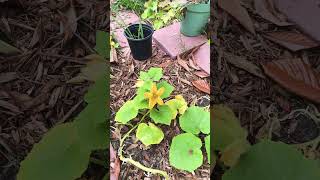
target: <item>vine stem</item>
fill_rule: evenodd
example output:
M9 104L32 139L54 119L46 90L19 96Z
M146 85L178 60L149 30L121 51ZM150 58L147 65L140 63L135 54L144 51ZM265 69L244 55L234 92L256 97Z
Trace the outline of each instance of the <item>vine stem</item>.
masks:
M137 125L136 125L125 134L120 140L120 146L118 154L121 161L129 163L147 172L149 172L155 174L159 174L163 176L166 180L170 180L170 179L167 173L164 171L157 169L149 168L134 160L130 158L127 158L122 155L123 147L124 140L128 137L133 130L137 128L140 123L144 120L146 116L150 113L151 109L141 118L141 119Z

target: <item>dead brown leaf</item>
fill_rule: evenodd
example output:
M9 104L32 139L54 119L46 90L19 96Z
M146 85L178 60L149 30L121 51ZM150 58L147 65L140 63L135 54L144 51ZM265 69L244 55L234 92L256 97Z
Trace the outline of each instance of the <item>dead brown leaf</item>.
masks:
M197 71L192 74L194 74L201 78L204 78L209 77L209 74L205 73L207 72L201 71Z
M196 80L198 81L194 81L192 82L193 86L194 86L201 91L206 93L209 94L210 94L210 87L208 83L204 80Z
M287 59L281 60L273 61L263 65L263 70L264 68L265 73L278 83L290 91L308 99L315 102L320 103L320 74L315 72L310 66L306 64L300 59Z
M224 53L225 59L231 64L248 72L261 78L265 78L265 76L262 72L260 68L254 64L242 57L233 55L229 53Z
M178 57L177 55L177 63L181 66L187 71L190 72L190 69L186 61L182 60L179 55Z
M227 12L231 15L236 19L238 20L240 24L253 34L255 34L255 31L253 23L247 11L244 7L241 6L240 1L241 0L218 0L218 5Z
M255 9L258 14L265 19L279 26L288 26L293 24L291 23L289 23L284 15L277 11L274 5L274 4L273 0L256 0L254 1L255 7Z
M319 46L319 44L313 40L303 34L297 32L291 31L281 31L277 32L273 32L265 33L264 37L292 51L296 51L306 49L313 48Z

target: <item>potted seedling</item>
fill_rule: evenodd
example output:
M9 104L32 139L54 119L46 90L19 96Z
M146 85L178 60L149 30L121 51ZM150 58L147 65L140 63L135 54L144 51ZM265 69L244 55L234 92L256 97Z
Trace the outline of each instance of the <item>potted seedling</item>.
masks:
M152 36L154 31L152 27L146 24L142 24L140 21L140 23L131 25L126 28L125 27L124 36L126 37L130 47L133 58L137 60L145 60L151 57L152 55Z
M207 23L210 16L210 0L198 0L200 1L195 1L187 5L184 15L184 17L182 21L180 30L183 35L188 36L197 36L201 34Z

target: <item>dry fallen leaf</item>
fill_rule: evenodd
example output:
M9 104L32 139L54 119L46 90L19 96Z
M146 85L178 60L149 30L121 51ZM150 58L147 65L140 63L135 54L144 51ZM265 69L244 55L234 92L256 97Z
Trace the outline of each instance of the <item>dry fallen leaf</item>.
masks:
M179 55L177 58L177 63L185 69L186 71L190 72L190 69L186 61L182 60Z
M201 70L199 66L194 63L194 59L192 55L192 58L189 58L189 63L190 67L196 70Z
M196 80L198 81L194 81L192 82L193 86L194 86L201 91L206 93L209 94L210 94L210 87L208 83L204 80Z
M248 31L254 34L255 34L255 31L253 23L247 11L244 7L241 6L240 1L241 0L218 0L218 5L223 9L226 11L236 19L238 20L241 25L245 27Z
M114 150L112 145L110 142L110 180L118 180L120 172L120 161L117 157L115 150Z
M224 53L225 59L231 64L248 72L259 77L264 78L265 78L265 76L262 72L260 68L249 61L242 57L233 55L229 53Z
M254 3L256 12L262 17L267 20L279 26L288 26L293 24L288 22L285 16L276 10L273 0L255 0Z
M320 103L320 74L315 72L310 66L306 64L300 59L287 59L281 60L273 61L263 65L263 70L264 68L265 73L278 83L290 91L306 98L310 100L315 102Z
M207 72L201 71L197 71L192 74L194 74L201 78L204 78L209 77L209 74L205 73Z
M279 32L273 32L265 33L264 37L278 44L279 44L292 51L296 51L306 49L313 48L319 46L319 44L313 40L303 34L297 32L291 31L283 31Z

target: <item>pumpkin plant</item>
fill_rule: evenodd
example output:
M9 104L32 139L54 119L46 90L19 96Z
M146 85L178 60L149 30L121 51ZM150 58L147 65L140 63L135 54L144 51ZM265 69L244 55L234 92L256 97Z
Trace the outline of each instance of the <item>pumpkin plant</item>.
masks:
M120 145L118 154L121 161L130 163L143 170L152 173L156 173L165 177L165 179L169 179L168 174L164 171L146 167L130 158L126 158L123 154L124 140L128 137L130 133L136 130L136 136L146 147L161 143L164 138L164 134L160 126L170 126L172 121L176 119L179 119L180 128L185 132L176 136L172 140L169 152L169 161L172 166L178 169L192 172L203 164L203 154L200 148L203 146L203 142L199 137L200 133L207 134L204 141L209 159L210 145L210 114L207 109L193 105L189 107L182 95L176 95L173 99L171 95L175 88L166 81L161 80L163 73L161 68L150 68L147 72L141 71L136 84L137 90L134 98L125 102L116 114L115 118L116 122L126 125L132 121L139 120L137 124L126 133L120 140ZM141 118L139 118L139 114L143 114Z

